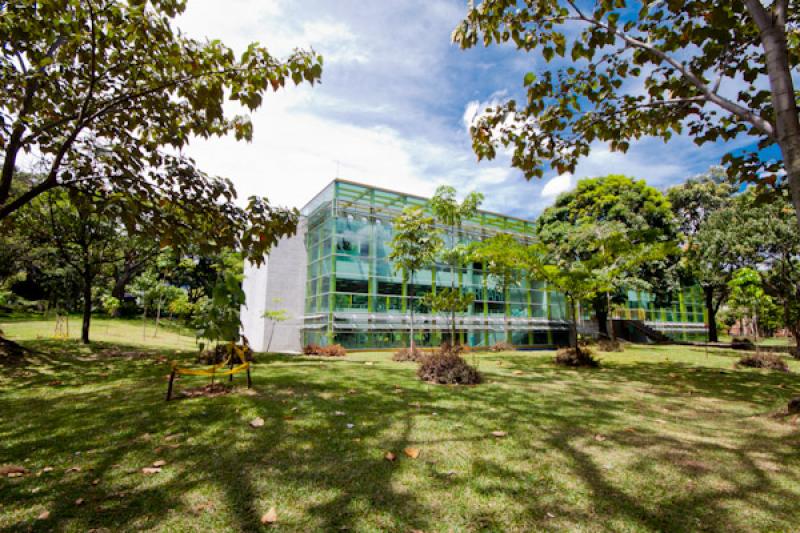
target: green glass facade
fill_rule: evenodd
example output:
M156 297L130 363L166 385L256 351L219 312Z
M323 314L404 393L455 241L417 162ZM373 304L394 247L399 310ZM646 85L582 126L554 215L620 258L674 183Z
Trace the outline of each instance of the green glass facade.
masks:
M427 199L336 179L302 210L307 219L306 248L308 254L303 342L322 344L339 343L349 348L389 348L407 344L410 324L409 305L415 305L415 338L420 345L439 345L450 327L447 317L431 313L420 301L423 294L453 285L475 296L473 306L455 320L462 343L477 346L507 341L519 346L551 346L565 343L568 337L564 297L541 282L526 282L503 293L477 262L454 272L444 264L416 273L413 286L389 262L392 221L406 206L413 205L427 209ZM690 332L703 331L702 296L695 289L686 289L677 296L673 306L666 309L655 307L649 294L630 292L627 307L616 313L621 318L643 320L660 329ZM487 212L481 212L464 224L459 235L451 235L443 228L445 243L478 241L497 233L508 233L525 243L533 236L533 222ZM584 311L585 328L592 326ZM510 323L504 323L506 310Z

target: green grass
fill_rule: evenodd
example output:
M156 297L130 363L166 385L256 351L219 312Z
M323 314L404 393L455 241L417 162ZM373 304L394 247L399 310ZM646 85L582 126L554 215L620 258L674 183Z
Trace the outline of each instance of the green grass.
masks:
M24 464L32 474L0 481L0 531L41 530L76 531L253 531L261 528L288 531L662 531L796 531L800 520L800 438L796 418L775 416L800 389L796 375L732 369L738 354L712 349L634 346L619 354L602 354L603 366L597 370L568 370L552 365L552 352L515 352L475 356L488 382L469 388L434 386L416 380L412 363L394 363L386 353L357 353L338 360L276 355L258 357L249 394L239 374L233 395L164 402L168 365L156 359L162 355L190 361L193 355L97 343L89 348L67 341L39 340L25 343L36 350L35 366L1 370L0 387L2 463ZM279 523L268 528L258 520L271 507L276 507ZM159 474L143 475L140 469L162 458L168 463ZM206 383L202 377L179 379L177 389ZM407 446L422 451L416 460L402 454ZM264 427L252 429L247 422L258 416L265 420ZM395 463L383 459L386 450L398 454ZM500 439L490 434L497 429L508 433ZM51 513L47 520L36 520L43 511ZM800 372L798 361L791 361L793 372Z
M185 350L196 350L196 341L191 331L185 328L179 328L171 324L166 320L162 320L156 331L154 319L148 319L144 325L142 319L115 319L99 317L93 317L90 326L90 340L122 344L133 344L146 347ZM54 337L56 322L54 318L44 318L29 315L20 317L8 318L0 317L0 331L4 332L7 338L14 340L52 340ZM68 318L68 331L70 339L79 339L81 332L81 316L71 314Z

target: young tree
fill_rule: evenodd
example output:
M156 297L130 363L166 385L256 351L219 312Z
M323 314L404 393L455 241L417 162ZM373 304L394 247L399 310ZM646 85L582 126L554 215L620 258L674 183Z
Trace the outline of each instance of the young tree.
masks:
M744 318L749 318L750 329L756 345L758 344L759 330L759 317L765 309L772 305L772 300L764 291L759 273L751 268L743 268L736 271L729 283L730 289L729 304L739 318L744 327Z
M677 250L669 254L678 238L677 226L668 201L660 191L647 185L644 180L637 180L621 175L610 175L603 177L580 180L574 190L560 195L552 206L548 207L537 220L536 227L537 236L544 245L559 250L559 257L569 257L574 261L597 261L597 254L606 259L606 274L613 274L618 282L624 272L625 283L633 287L650 290L663 300L675 289L674 269L678 256ZM601 333L608 335L609 299L601 292L599 297L591 300ZM609 238L614 237L615 246L593 246L602 237L590 235L592 231L608 233ZM622 283L616 283L609 290L622 287ZM643 259L636 262L631 261L635 256ZM572 245L571 251L564 248Z
M728 293L728 283L733 271L741 265L741 257L736 255L736 226L729 220L736 212L728 211L711 219L714 214L729 207L733 201L734 188L726 180L721 167L712 167L708 172L667 190L667 196L680 228L682 236L683 259L682 266L688 280L699 284L703 291L708 324L708 340L715 343L718 339L716 316Z
M456 331L456 322L455 318L456 314L466 311L474 301L474 295L471 293L463 293L460 289L452 288L443 288L436 291L425 294L422 301L426 306L430 307L432 311L445 314L449 320L451 343L454 346L461 343Z
M474 150L479 158L494 158L498 143L515 148L512 163L529 177L542 177L546 163L560 172L573 171L579 159L589 153L594 142L608 143L612 150L625 152L632 141L646 135L667 139L687 131L698 145L750 134L758 149L728 153L730 175L766 185L785 185L777 176L785 169L796 214L800 212L800 122L792 73L800 62L800 42L794 30L800 21L800 9L790 0L677 1L621 0L586 3L575 0L549 0L521 3L514 0L484 0L474 7L472 1L466 17L453 32L453 39L461 48L510 42L523 52L537 51L552 67L525 74L523 82L527 95L525 104L510 100L486 112L471 129ZM779 161L763 162L757 152L773 145L782 153Z
M279 323L286 321L290 318L288 312L284 309L266 310L262 316L269 320L271 326L269 339L266 348L266 352L270 352L271 343L274 336L275 330ZM275 298L272 303L281 304L281 299L279 298Z
M450 291L439 291L430 297L429 303L434 310L448 313L451 330L451 342L454 346L460 342L456 334L455 319L455 314L462 311L471 305L474 299L473 295L463 295L455 287L456 271L465 266L468 256L467 247L461 242L463 221L475 216L484 198L483 194L476 192L469 193L460 204L456 199L456 192L454 188L449 186L439 186L430 202L431 209L438 223L448 228L449 246L445 245L440 252L441 261L450 266Z
M415 292L414 277L416 272L433 264L437 253L443 244L438 231L435 227L433 218L424 214L423 210L419 207L409 206L393 221L393 237L391 243L392 250L388 257L394 266L395 270L402 271L403 275L410 284L411 291L408 296L408 300L410 308L410 349L413 353L415 348L414 333L414 300Z
M298 50L282 62L253 42L238 59L232 50L218 41L194 41L174 28L174 18L185 9L185 0L154 0L149 2L32 0L20 0L0 6L0 39L3 43L0 65L0 147L4 151L0 176L0 221L45 192L58 188L78 189L89 196L118 204L127 227L147 228L157 241L180 247L196 240L202 248L240 247L257 262L282 235L295 231L296 212L273 208L264 198L251 197L245 210L235 203L236 192L230 181L205 175L182 151L191 138L234 134L237 139L250 140L253 128L248 117L225 114L226 99L253 111L259 107L268 88L278 90L288 81L317 83L321 75L322 58L313 52ZM45 170L40 179L24 183L20 169L22 152Z
M509 326L509 313L510 309L509 296L509 290L520 283L523 273L523 267L522 258L524 251L523 245L509 234L500 233L481 241L474 243L472 247L472 260L483 263L484 269L502 291L504 303L504 330L507 343L512 341Z

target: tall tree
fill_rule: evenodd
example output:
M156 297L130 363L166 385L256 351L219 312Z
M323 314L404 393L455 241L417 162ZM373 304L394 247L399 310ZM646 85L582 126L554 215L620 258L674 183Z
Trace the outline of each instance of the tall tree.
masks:
M186 0L159 0L128 2L117 0L17 0L0 4L0 56L0 147L4 155L0 177L0 221L45 192L57 188L68 188L121 204L120 213L128 226L148 227L162 242L176 246L188 244L203 233L202 247L214 249L224 246L244 249L257 263L280 237L295 230L296 213L272 207L264 198L250 197L246 210L236 205L232 182L204 174L182 151L192 137L222 136L231 133L238 139L250 140L253 130L248 116L229 116L225 111L226 99L253 111L259 107L267 90L283 88L287 80L315 83L321 76L322 58L311 51L297 50L283 62L269 54L266 48L253 43L239 56L219 41L195 41L175 29L173 19L185 9ZM19 187L22 152L44 170L41 178Z
M626 152L632 141L648 135L667 139L687 131L698 145L750 135L757 149L729 153L724 159L729 164L730 174L767 186L788 184L796 214L800 214L800 122L793 73L800 63L800 41L794 32L800 20L800 10L794 0L672 1L642 0L607 0L588 3L575 0L545 0L521 3L515 0L484 0L475 6L472 1L466 17L453 32L453 40L463 48L510 42L524 52L536 52L553 66L543 66L524 75L525 103L509 100L484 114L471 129L474 149L479 158L494 158L498 143L515 148L512 163L529 177L541 177L548 163L559 172L572 171L581 157L588 155L594 142L607 143L613 151ZM771 146L777 147L783 160L762 162L758 151ZM780 170L785 170L788 180L780 180Z
M504 316L504 329L506 342L512 342L509 326L509 314L510 310L509 291L520 283L523 275L523 269L522 257L524 250L522 244L509 234L500 233L478 242L474 243L472 247L472 256L473 260L481 262L485 271L500 289L502 293Z
M454 346L460 342L456 334L455 314L462 311L471 305L474 296L461 294L455 287L456 271L465 266L468 256L467 246L462 241L462 226L464 221L476 215L484 198L483 194L476 192L471 192L459 203L456 198L456 189L449 186L439 186L430 201L430 206L437 222L447 228L447 238L440 252L440 260L450 267L450 290L445 292L439 291L436 295L432 295L430 301L433 308L448 313L451 331L451 342Z
M608 267L619 275L624 271L612 267L613 263L626 264L625 277L628 284L652 291L662 300L671 295L675 286L673 273L678 253L668 253L678 238L677 226L668 201L660 191L647 185L644 180L637 180L621 175L608 176L581 180L573 191L561 194L553 205L547 208L537 220L536 231L539 239L547 246L559 249L559 257L572 257L572 261L587 261L595 255L594 251L586 246L587 236L576 233L576 227L591 228L605 231L614 228L613 234L624 234L626 250L621 249L614 251L611 247L596 250L609 261ZM601 333L607 334L608 298L601 297L591 300ZM646 248L662 253L649 254L649 260L632 263L623 257L641 257ZM573 250L566 250L565 246L573 246Z
M426 215L420 207L408 206L393 222L393 237L391 243L392 250L388 257L396 270L401 271L408 282L411 289L408 298L410 309L410 349L413 353L415 347L414 333L415 289L415 273L434 264L438 252L443 244L439 232L435 226L433 217Z
M667 197L674 212L682 235L682 247L684 251L682 266L687 279L700 285L703 291L707 320L709 342L718 342L716 315L729 293L728 283L733 273L741 265L742 258L736 255L735 226L729 225L732 213L728 212L709 223L709 218L715 213L731 205L735 190L727 180L721 167L712 167L708 172L667 190Z

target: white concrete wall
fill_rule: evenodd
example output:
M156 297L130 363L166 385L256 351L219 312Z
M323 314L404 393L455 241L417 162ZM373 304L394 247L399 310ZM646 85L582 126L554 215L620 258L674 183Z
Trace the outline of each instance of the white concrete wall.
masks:
M302 351L302 318L305 307L305 290L307 267L307 252L305 246L306 220L301 217L298 223L297 233L292 237L283 239L272 249L261 268L245 262L243 288L246 295L246 305L241 311L243 331L253 349L258 352L267 351L296 353ZM288 316L288 320L276 324L262 317L265 311L284 309Z

